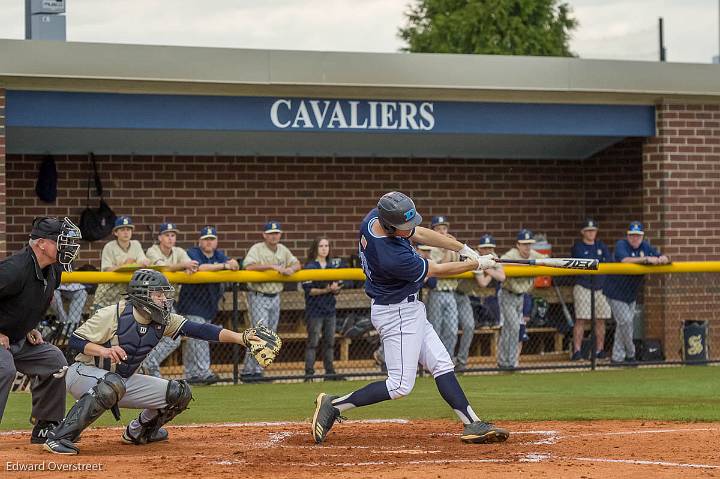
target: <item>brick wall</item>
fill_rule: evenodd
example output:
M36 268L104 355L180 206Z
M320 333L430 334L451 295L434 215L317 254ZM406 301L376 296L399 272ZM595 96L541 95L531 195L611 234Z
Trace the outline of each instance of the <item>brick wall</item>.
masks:
M395 159L328 159L193 157L97 157L108 203L117 214L130 214L137 226L136 236L147 248L155 237L146 227L156 227L163 219L177 222L182 230L177 244L187 246L194 243L201 225L214 223L219 229L221 246L234 256L243 256L252 243L260 240L260 227L269 218L282 221L287 245L301 255L314 237L325 233L331 238L336 254L346 256L354 252L357 223L383 192L398 189L413 196L428 223L432 215L444 214L450 216L452 232L462 241L475 242L486 230L496 235L501 252L512 246L516 232L522 226L546 233L557 251L566 254L577 234L579 223L590 211L597 220L609 224L604 236L610 244L623 231L628 220L641 213L640 143L637 139L607 150L588 162L559 161ZM85 156L56 156L59 178L57 204L41 204L33 190L41 156L8 156L8 243L10 252L22 246L33 216L45 214L64 215L77 219L86 202L89 162ZM103 241L83 245L80 262L98 263ZM616 200L627 202L630 214Z
M657 121L658 135L647 142L643 149L643 203L646 226L651 233L658 232L655 243L675 261L716 260L720 257L720 243L716 240L720 226L720 104L680 104L668 102L657 105ZM678 275L649 278L646 290L646 333L663 339L668 359L679 359L680 329L684 320L711 320L710 336L717 348L709 350L714 358L720 358L720 323L717 319L717 312L720 308L720 274L705 274L701 275Z
M6 169L5 155L6 151L5 118L5 90L0 88L0 257L4 257L7 250L6 233Z

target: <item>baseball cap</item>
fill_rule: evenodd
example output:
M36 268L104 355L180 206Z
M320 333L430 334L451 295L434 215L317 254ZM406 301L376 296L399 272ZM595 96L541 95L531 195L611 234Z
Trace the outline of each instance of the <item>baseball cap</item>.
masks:
M431 220L431 228L433 228L436 226L440 225L444 225L449 226L449 224L448 220L446 216L433 216Z
M479 248L486 248L490 247L495 248L496 246L496 242L493 236L489 234L484 234L480 239L478 245Z
M200 239L206 239L208 238L217 239L217 230L215 227L211 226L207 226L203 227L200 232Z
M517 242L520 243L525 243L530 244L535 243L535 239L533 237L533 233L528 229L522 228L518 233L517 238Z
M264 227L264 233L267 233L282 232L281 226L279 222L271 220L272 221L267 222Z
M644 228L642 223L638 221L634 221L632 222L631 222L628 228L627 234L630 235L644 235Z
M162 223L160 226L159 234L163 234L167 232L173 232L178 233L179 231L176 224L174 223Z
M134 226L132 220L129 216L119 216L121 217L117 217L114 225L113 230L114 231L119 228L126 227L130 227L128 228L134 229Z
M594 220L589 218L583 222L581 227L581 231L590 230L596 230L599 228L599 224Z
M39 238L56 240L62 229L62 223L57 217L36 217L33 221L30 237L34 239L39 239Z

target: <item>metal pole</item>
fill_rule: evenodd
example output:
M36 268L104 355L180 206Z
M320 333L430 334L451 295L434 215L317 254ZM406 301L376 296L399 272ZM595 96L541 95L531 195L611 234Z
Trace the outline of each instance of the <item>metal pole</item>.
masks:
M659 53L661 62L666 62L666 50L664 44L664 32L663 19L661 16L659 19Z
M232 325L233 331L238 331L239 304L238 299L238 283L232 283L232 296L233 300L232 315ZM240 348L238 344L233 344L233 383L238 385L239 373L239 368Z
M591 276L590 307L591 305L591 332L590 336L591 350L591 370L596 370L597 359L596 354L597 354L596 347L596 320L597 322L595 311L595 276Z

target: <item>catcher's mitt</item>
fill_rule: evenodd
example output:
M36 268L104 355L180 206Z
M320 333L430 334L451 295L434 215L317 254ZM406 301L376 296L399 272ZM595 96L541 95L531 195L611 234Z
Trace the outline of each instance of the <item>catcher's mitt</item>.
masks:
M276 333L264 326L261 325L254 328L249 328L243 332L243 341L251 353L262 367L266 367L271 364L281 349L282 341Z

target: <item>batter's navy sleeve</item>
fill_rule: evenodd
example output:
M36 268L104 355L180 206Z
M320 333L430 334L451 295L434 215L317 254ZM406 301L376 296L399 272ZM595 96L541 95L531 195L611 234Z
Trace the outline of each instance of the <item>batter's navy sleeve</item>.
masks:
M394 269L394 276L405 281L415 283L424 281L428 273L428 260L408 252L407 253L400 255Z

